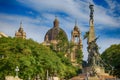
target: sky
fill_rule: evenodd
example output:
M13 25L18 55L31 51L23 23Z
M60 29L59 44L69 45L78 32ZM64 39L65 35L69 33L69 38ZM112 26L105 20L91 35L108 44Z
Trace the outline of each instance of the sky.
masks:
M89 7L89 3L93 4L94 6L94 21L95 33L96 37L99 36L100 36L98 40L97 39L97 43L100 48L99 50L100 52L101 53L111 45L114 44L120 44L120 0L0 0L0 32L2 32L10 36L14 37L15 33L19 28L20 27L20 23L22 20L22 24L25 32L26 32L28 40L30 38L31 38L35 41L41 43L44 41L44 37L46 33L49 29L53 27L53 22L55 18L56 15L60 23L60 28L61 28L65 31L67 35L69 40L71 39L71 32L73 29L75 25L75 20L77 20L77 25L79 28L81 32L81 35L83 46L84 60L87 60L87 54L88 56L87 47L87 41L85 40L83 40L83 36L89 29L89 16L90 12Z

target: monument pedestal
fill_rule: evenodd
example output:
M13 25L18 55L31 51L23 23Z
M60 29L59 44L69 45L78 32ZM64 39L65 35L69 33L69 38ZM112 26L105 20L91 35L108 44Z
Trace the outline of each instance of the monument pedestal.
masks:
M83 68L83 73L92 73L90 72L95 71L95 73L100 74L104 74L105 73L104 68L97 66L89 66L91 67L87 67Z
M99 78L95 76L96 77L88 77L88 80L101 80Z
M97 66L93 66L91 67L86 67L83 69L83 73L87 75L86 77L88 77L88 80L104 80L109 79L116 80L116 78L112 76L107 73L106 74L104 68ZM92 72L95 72L95 75L93 75L94 73Z

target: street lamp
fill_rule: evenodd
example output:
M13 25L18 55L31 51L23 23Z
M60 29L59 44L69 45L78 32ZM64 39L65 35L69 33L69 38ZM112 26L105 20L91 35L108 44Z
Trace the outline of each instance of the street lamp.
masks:
M15 71L16 72L16 76L14 77L18 78L19 67L17 65Z
M36 80L40 80L39 74L36 75Z

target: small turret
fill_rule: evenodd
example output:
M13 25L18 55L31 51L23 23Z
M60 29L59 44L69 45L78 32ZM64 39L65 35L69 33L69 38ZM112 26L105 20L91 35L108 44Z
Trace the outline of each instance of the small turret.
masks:
M20 38L26 39L24 38L26 38L26 34L23 29L22 22L20 22L20 27L16 33L15 32L15 37Z

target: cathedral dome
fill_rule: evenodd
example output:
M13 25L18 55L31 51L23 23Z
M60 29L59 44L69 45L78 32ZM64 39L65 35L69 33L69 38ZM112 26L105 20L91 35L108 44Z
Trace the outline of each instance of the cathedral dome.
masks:
M59 27L59 22L57 18L56 17L53 23L54 25L52 29L51 27L50 31L49 29L45 36L44 41L49 41L56 40L57 35L58 37L59 32L62 32L64 36L68 39L66 34L64 30Z

